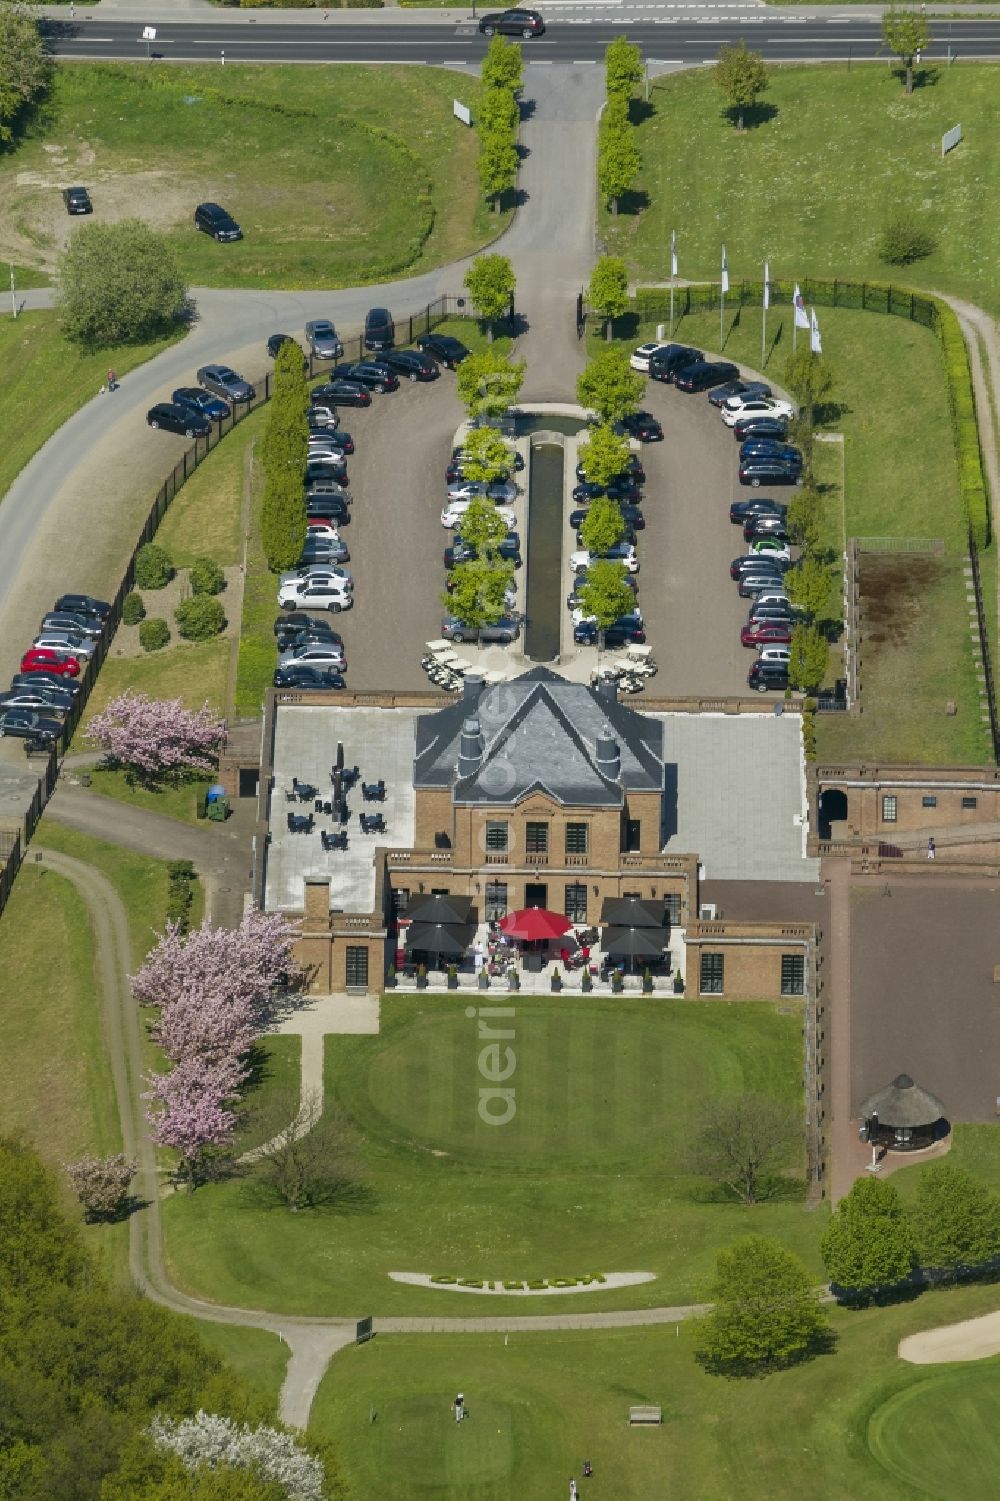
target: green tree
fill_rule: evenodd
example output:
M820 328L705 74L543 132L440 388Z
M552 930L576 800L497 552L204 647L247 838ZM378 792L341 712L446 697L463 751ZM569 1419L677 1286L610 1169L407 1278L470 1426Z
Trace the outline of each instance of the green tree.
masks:
M289 343L282 346L275 359L273 393L261 449L265 474L261 534L269 568L274 572L292 567L300 556L306 531L307 513L303 479L308 453L307 413L309 398L301 352L297 344Z
M609 98L614 95L622 95L628 98L643 78L644 70L641 50L638 46L631 43L623 35L615 38L607 47L605 53L606 91Z
M605 496L596 498L590 506L580 528L581 544L593 555L601 555L624 538L625 526L620 507L616 501Z
M112 224L90 224L72 232L58 261L56 277L58 306L62 328L67 338L90 348L143 342L174 327L187 300L187 287L177 267L169 241L136 218Z
M27 10L14 5L4 4L0 6L0 144L12 140L21 112L44 94L51 80L52 64L43 42L38 25Z
M626 437L615 433L610 423L603 422L591 429L588 438L579 445L577 457L586 474L587 481L604 486L624 472L631 452L629 441Z
M816 407L831 391L834 383L831 368L822 355L815 353L805 345L787 358L784 371L784 383L802 407L802 417L810 427L814 424Z
M805 555L797 566L787 571L784 577L786 590L790 600L812 620L827 620L831 596L832 578L830 569L815 556Z
M472 501L462 517L458 530L464 542L476 548L479 560L492 560L507 533L506 524L492 501L484 497L478 497Z
M754 1234L740 1239L717 1255L715 1282L711 1292L715 1307L696 1328L696 1346L699 1360L714 1373L738 1376L756 1375L799 1361L829 1343L829 1327L802 1261L776 1242Z
M499 212L503 194L512 190L516 182L519 160L516 142L507 131L480 131L480 150L477 162L477 169L484 198L493 206L494 212Z
M471 419L483 416L500 416L515 404L523 381L526 367L523 361L514 365L503 355L491 350L473 354L462 361L457 370L456 382L459 399L463 402Z
M855 1181L850 1191L838 1204L821 1239L820 1250L832 1285L854 1294L874 1293L898 1284L910 1276L914 1263L914 1246L912 1229L895 1187L890 1181L867 1175Z
M815 547L821 535L823 502L821 496L813 484L804 484L794 495L788 506L787 525L789 533L793 540L808 551Z
M613 214L617 216L620 199L633 187L641 165L641 159L628 114L628 102L621 94L609 97L601 118L598 136L598 184L603 201L610 207Z
M261 538L269 569L275 573L292 568L301 554L306 530L307 513L302 480L291 471L279 470L266 476L262 506Z
M628 276L624 259L604 254L595 264L586 293L587 302L605 321L606 340L611 341L614 319L622 316L629 307Z
M209 594L197 594L179 603L174 612L174 618L180 635L185 639L195 641L208 640L218 635L225 628L226 620L221 601Z
M603 649L605 631L620 618L635 607L635 597L628 583L624 565L617 562L598 560L589 565L586 579L579 591L580 605L586 615L594 617L599 631L599 646Z
M740 1094L721 1096L706 1106L692 1125L687 1152L688 1170L724 1185L746 1205L755 1204L769 1197L775 1189L780 1169L786 1166L796 1150L801 1154L802 1126L785 1106L768 1096L748 1091Z
M645 389L643 375L630 369L628 352L615 346L602 351L592 359L577 380L577 398L580 404L593 409L603 422L614 422L635 411Z
M135 559L134 582L139 589L157 590L164 587L173 578L175 570L171 556L165 548L155 543L146 543L138 549Z
M515 139L520 117L519 106L513 93L506 87L484 87L481 93L476 120L476 127L480 134L497 131L506 133L511 139Z
M737 131L742 132L744 128L744 112L755 104L757 99L768 87L767 70L759 52L748 50L742 38L737 48L724 44L720 49L713 73L714 80L728 101L728 112L735 120Z
M493 339L493 324L507 314L516 286L516 279L513 267L509 258L497 253L477 255L467 270L464 283L476 312L487 323L487 336L490 343Z
M440 597L446 609L468 627L477 629L485 625L493 624L507 613L506 594L513 577L513 564L504 561L481 559L461 564L449 571L448 580L451 588Z
M965 1169L947 1160L925 1166L919 1177L912 1219L916 1249L920 1264L925 1267L958 1269L977 1266L994 1261L1000 1254L1000 1196Z
M798 624L793 629L790 648L789 681L794 688L811 692L818 690L826 675L829 664L829 642L822 632L812 625Z
M491 38L481 65L481 83L486 88L504 88L514 95L520 92L523 84L522 63L522 50L520 45L500 35L495 35Z
M203 556L195 559L189 571L189 580L193 594L219 594L225 586L225 577L222 567L212 558Z
M882 43L902 62L905 78L905 93L910 96L913 91L913 75L914 61L930 46L931 36L929 23L925 12L891 7L882 13Z
M462 465L464 473L470 480L478 482L492 482L510 473L513 461L510 450L501 435L493 428L483 427L470 430L462 443Z

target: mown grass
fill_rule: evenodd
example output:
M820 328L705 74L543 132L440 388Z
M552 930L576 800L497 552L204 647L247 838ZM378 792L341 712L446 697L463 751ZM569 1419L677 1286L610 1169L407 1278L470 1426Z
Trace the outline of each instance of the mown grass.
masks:
M197 806L214 778L210 775L198 775L174 785L168 784L155 788L129 784L124 771L96 767L89 772L92 791L103 796L112 797L142 809L186 822L197 822Z
M726 244L730 276L759 279L767 257L772 278L803 278L810 275L899 282L959 294L998 314L1000 302L993 252L1000 230L1000 154L994 149L996 77L990 65L925 66L921 85L907 98L896 75L881 67L771 67L758 123L739 135L723 112L723 101L708 69L676 74L653 84L650 112L637 129L643 164L634 202L649 204L639 212L603 216L601 230L644 280L669 278L671 231L678 231L679 273L687 279L719 280L721 245ZM889 217L911 216L937 237L934 254L907 268L890 268L879 257L876 245ZM960 119L965 134L961 146L942 160L940 136Z

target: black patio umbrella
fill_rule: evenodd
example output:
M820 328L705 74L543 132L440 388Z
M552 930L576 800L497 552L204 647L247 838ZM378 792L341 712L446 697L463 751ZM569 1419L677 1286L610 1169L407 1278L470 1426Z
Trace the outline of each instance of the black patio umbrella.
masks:
M451 925L443 923L422 923L412 923L406 928L404 942L406 948L419 950L434 954L451 956L464 954L472 942L475 934L475 927L468 925Z
M661 956L669 943L669 932L666 928L634 927L609 927L604 932L601 946L604 954L614 957L639 958Z
M337 770L343 770L345 763L345 759L343 743L338 740L337 745L335 766Z
M471 922L472 898L460 895L432 894L413 901L406 909L405 916L416 924L426 924L467 925Z
M600 922L615 927L642 928L662 928L664 921L664 909L662 901L658 904L635 897L614 898L608 897L603 901Z

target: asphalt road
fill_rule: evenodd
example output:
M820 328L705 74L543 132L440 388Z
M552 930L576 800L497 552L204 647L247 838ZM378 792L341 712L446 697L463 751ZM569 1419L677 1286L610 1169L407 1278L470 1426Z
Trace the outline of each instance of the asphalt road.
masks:
M472 21L400 22L380 16L377 23L309 23L157 22L151 55L162 60L191 61L340 63L347 62L404 62L448 65L479 64L488 43ZM602 59L607 45L627 24L629 40L640 46L648 62L712 62L721 43L736 43L747 33L748 17L703 20L631 18L623 14L615 17L551 22L544 36L525 43L525 60L530 63L588 63ZM868 16L839 15L805 20L771 11L753 13L752 46L770 61L865 59L884 57L879 19ZM43 23L54 54L65 58L143 59L146 49L139 22L108 20L98 12L91 20L48 20ZM981 19L935 22L935 38L925 55L930 58L1000 57L1000 21Z

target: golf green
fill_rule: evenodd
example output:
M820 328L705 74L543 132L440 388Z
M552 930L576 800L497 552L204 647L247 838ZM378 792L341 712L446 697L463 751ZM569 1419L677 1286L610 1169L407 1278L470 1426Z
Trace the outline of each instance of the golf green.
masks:
M990 1501L997 1496L1000 1467L1000 1361L992 1360L947 1369L895 1394L873 1413L868 1425L868 1444L872 1454L891 1474L938 1501Z

